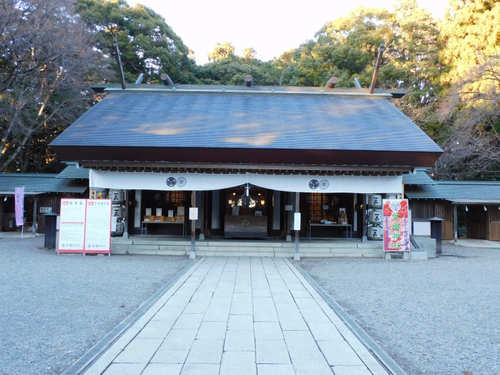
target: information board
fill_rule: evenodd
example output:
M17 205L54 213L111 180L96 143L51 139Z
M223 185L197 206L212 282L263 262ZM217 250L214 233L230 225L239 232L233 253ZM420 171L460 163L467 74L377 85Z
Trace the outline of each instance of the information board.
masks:
M58 252L62 253L65 252L82 252L84 249L86 199L66 199L62 198L60 204L60 223Z
M69 199L61 198L60 221L58 249L58 253L110 253L111 237L111 200L107 199Z
M408 199L383 199L383 206L384 228L383 232L384 238L384 251L391 252L399 252L410 251L410 227L408 211Z
M89 199L85 201L87 206L86 211L85 240L85 245L84 249L86 253L109 253L111 244L111 238L110 234L111 230L111 199Z

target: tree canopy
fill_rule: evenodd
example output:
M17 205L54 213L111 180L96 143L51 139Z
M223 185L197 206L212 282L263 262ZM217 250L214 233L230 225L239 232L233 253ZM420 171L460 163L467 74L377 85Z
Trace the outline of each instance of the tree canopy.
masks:
M129 6L125 0L76 0L76 10L91 30L96 36L96 48L105 55L115 56L115 50L113 46L113 33L116 36L121 54L126 80L133 83L140 73L144 73L146 82L158 82L161 73L167 73L174 81L189 83L194 80L195 62L189 57L190 51L161 16L149 8L139 4L133 7Z
M219 62L231 59L235 56L234 51L235 53L235 49L233 45L228 42L223 42L225 43L217 43L217 44L213 51L208 55L209 61L214 62Z
M45 170L51 163L53 157L48 150L47 145L65 126L75 120L88 106L93 99L87 83L89 79L98 77L106 69L100 63L92 48L91 37L74 14L71 1L63 0L33 0L20 2L15 0L0 0L0 31L0 110L0 170Z
M47 144L91 104L99 99L89 89L90 82L117 82L116 52L112 40L117 39L127 82L134 82L141 72L145 75L145 83L158 83L162 73L167 73L175 83L190 83L243 85L249 73L256 85L324 86L332 76L337 77L337 87L353 87L355 78L365 88L370 84L379 47L383 43L385 50L377 81L377 88L405 89L408 93L395 103L437 142L445 151L435 167L436 175L445 178L500 178L500 123L499 119L500 57L500 3L489 0L451 0L445 20L438 22L414 0L400 0L394 10L371 8L359 8L349 14L326 23L310 40L270 61L260 61L254 48L245 48L241 55L236 54L234 46L227 42L218 43L209 55L209 63L196 65L189 49L161 16L143 5L129 6L125 0L0 0L0 27L2 31L0 38L0 169L5 170L40 170L54 168L53 156L47 149Z

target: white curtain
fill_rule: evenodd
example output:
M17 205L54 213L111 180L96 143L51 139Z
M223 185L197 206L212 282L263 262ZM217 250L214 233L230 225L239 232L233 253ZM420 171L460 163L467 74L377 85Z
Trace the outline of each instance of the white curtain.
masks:
M161 173L139 172L120 172L95 170L91 169L89 179L91 188L123 189L128 190L199 191L220 190L249 183L264 188L278 191L316 193L402 193L402 176L335 176L244 174Z

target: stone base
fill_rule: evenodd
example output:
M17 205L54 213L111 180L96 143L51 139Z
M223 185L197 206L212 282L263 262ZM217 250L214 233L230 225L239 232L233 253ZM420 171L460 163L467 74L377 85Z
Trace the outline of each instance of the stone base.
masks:
M411 254L411 260L413 261L424 260L428 260L427 252L425 251L412 251Z

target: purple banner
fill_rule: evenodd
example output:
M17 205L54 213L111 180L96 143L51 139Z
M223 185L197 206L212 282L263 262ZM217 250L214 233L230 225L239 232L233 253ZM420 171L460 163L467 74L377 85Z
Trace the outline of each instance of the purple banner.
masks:
M16 187L15 190L15 212L16 226L23 226L24 224L24 186L22 187Z

